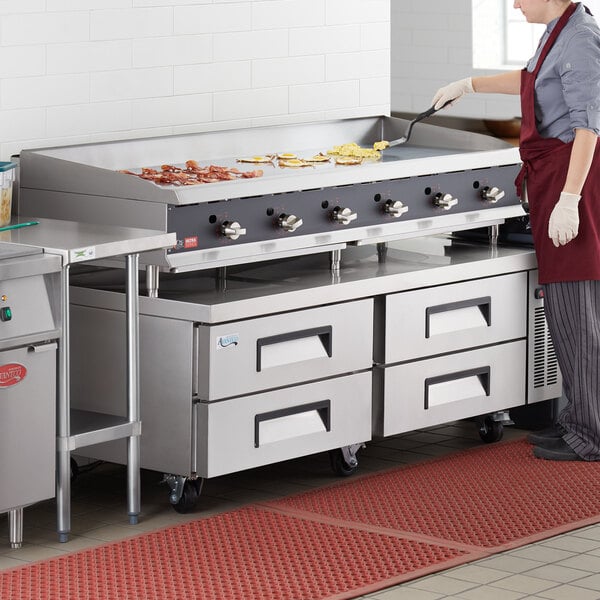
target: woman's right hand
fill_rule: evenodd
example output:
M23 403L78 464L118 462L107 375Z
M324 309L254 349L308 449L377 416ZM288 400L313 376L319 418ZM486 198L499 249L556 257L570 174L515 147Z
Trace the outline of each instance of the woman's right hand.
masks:
M458 99L468 93L473 93L474 91L471 76L448 84L437 91L433 97L432 104L437 111L447 103L451 107Z

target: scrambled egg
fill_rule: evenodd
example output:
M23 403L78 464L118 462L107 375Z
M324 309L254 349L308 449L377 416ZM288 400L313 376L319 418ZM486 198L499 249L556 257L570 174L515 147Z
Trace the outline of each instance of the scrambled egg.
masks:
M378 149L364 148L353 142L333 147L333 149L328 151L328 153L334 155L342 157L353 157L363 159L365 158L378 160L382 157Z

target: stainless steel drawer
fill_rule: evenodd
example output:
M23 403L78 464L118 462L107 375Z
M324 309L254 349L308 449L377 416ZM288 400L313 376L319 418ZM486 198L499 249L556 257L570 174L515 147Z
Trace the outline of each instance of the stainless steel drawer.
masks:
M196 326L195 338L198 370L195 379L195 391L201 400L214 400L294 384L372 367L373 299L362 300L212 326Z
M517 406L525 404L526 341L522 340L471 351L462 352L390 367L376 367L375 372L376 383L374 421L376 434L386 436Z
M366 372L246 397L195 405L198 440L197 469L200 476L211 477L366 441L371 439L371 399L372 391L371 372Z
M377 344L376 362L393 363L519 338L526 336L527 296L527 274L522 272L400 293L386 296L385 344Z

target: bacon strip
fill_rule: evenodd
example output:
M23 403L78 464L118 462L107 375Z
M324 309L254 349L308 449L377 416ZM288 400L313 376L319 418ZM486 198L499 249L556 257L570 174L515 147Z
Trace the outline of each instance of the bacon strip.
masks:
M235 168L213 165L202 167L194 160L187 160L184 168L166 164L161 165L161 170L146 167L142 168L140 173L136 173L129 170L120 170L119 172L124 174L133 175L160 185L194 185L206 183L212 183L220 181L228 181L243 178L253 178L263 176L263 171L259 169L251 171L241 171Z

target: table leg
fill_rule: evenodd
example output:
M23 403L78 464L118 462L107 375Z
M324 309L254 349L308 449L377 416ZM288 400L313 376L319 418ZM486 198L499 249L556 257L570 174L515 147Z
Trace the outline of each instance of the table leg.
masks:
M58 358L57 407L57 441L56 490L57 512L57 529L60 542L67 542L70 533L71 509L70 503L71 487L70 456L69 443L70 429L70 404L69 387L70 375L69 371L70 349L69 304L69 265L63 268L61 280L61 314L62 338L59 343Z
M139 363L139 289L138 276L139 254L131 254L126 257L127 280L126 299L127 343L127 387L128 421L135 423L140 423ZM140 429L139 426L128 439L127 450L128 454L127 467L127 491L129 520L131 524L137 524L140 510Z

